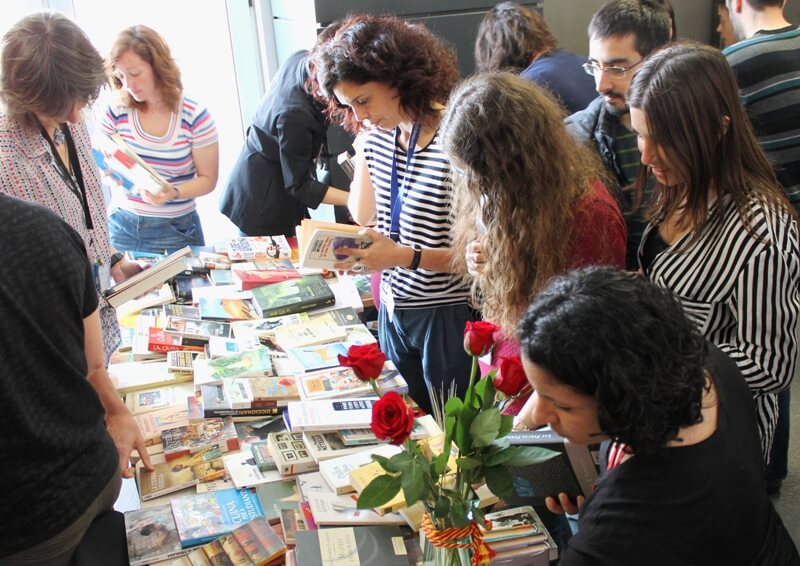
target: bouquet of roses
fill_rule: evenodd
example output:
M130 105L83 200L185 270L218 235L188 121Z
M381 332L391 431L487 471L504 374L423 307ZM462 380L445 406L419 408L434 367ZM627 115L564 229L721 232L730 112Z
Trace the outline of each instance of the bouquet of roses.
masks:
M487 564L494 553L484 543L480 525L484 525L483 512L478 506L472 487L485 483L492 493L502 499L513 493L512 477L507 467L535 464L553 458L558 453L537 447L510 446L506 435L512 430L513 416L501 414L503 406L529 391L529 385L518 357L502 359L499 372L495 368L481 379L477 379L479 371L478 358L490 352L494 345L493 336L499 327L487 322L469 322L465 330L465 349L472 358L472 369L464 400L454 396L446 400L440 412L445 437L441 453L435 454L409 439L414 423L414 413L399 393L385 393L373 406L371 429L377 437L403 447L401 452L390 458L372 455L386 473L374 479L359 495L358 508L364 509L380 507L390 501L402 490L407 506L422 502L426 511L422 527L430 544L437 546L437 541L449 552L456 548L472 548L472 564ZM376 394L381 395L373 382L379 375L386 357L375 344L351 347L347 356L339 356L340 363L351 368L359 378L373 383ZM457 564L457 557L443 562ZM456 456L452 465L451 453Z

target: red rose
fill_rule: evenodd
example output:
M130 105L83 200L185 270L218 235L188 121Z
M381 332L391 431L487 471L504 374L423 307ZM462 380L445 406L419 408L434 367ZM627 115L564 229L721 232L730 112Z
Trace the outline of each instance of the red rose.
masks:
M467 321L464 336L464 348L468 355L473 356L482 356L489 352L494 345L494 333L500 330L498 326L485 321L479 321L475 322Z
M365 345L353 345L348 348L347 356L339 355L338 360L341 366L350 367L358 378L363 381L367 381L375 379L379 377L383 369L386 358L385 354L380 350L377 344L374 343Z
M517 355L512 357L501 357L499 372L494 379L493 383L496 389L511 397L516 395L523 391L528 385L528 381L521 362Z
M395 392L388 392L381 399L374 403L372 410L371 428L376 437L383 440L389 440L392 445L400 445L409 437L414 425L414 410L407 406L401 395Z

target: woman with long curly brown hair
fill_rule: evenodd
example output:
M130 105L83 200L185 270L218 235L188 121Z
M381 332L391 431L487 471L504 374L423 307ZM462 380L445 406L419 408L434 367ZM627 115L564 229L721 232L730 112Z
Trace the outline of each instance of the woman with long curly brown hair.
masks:
M511 338L524 308L551 277L580 266L595 265L624 266L626 230L620 210L602 182L599 162L593 154L572 140L562 123L560 106L542 88L509 73L483 73L468 79L455 90L441 126L442 143L454 166L463 170L455 192L453 238L453 248L468 251L456 257L457 269L471 273L473 301L482 308L484 318L500 326L508 340L495 348L495 358L518 353L517 345Z
M380 345L408 382L410 395L427 413L432 409L427 384L437 392L455 382L457 395L465 392L471 361L464 351L461 331L474 315L468 304L469 287L451 271L453 251L450 239L451 215L450 165L439 144L439 123L450 92L458 77L454 53L426 28L394 17L355 15L344 21L330 39L317 45L311 53L311 88L326 105L329 117L354 132L362 132L348 208L357 222L364 225L377 221L376 227L362 230L373 242L368 249L338 249L352 258L339 265L342 270L382 272L379 315Z

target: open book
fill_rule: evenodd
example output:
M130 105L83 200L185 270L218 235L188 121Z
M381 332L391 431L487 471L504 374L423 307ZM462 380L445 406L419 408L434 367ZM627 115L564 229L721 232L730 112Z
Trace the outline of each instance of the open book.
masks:
M138 155L124 140L118 133L110 136L98 136L95 140L94 157L99 167L103 170L108 170L119 179L127 190L136 191L144 190L154 195L160 193L168 182Z
M343 247L362 249L369 247L372 243L370 238L357 234L362 228L361 226L326 222L305 218L297 229L299 249L299 262L301 268L315 268L333 270L335 263L347 260L348 256L334 253L335 249Z
M179 273L183 272L186 268L185 258L191 254L191 248L186 246L146 269L124 281L111 287L105 291L105 296L111 306L117 307L129 300L140 296L160 286Z

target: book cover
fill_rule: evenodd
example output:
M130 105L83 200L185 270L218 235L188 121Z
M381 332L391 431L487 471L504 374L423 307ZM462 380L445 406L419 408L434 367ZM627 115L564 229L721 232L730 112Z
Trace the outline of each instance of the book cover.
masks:
M236 488L253 487L262 484L281 480L282 476L275 470L263 471L259 470L251 453L249 452L237 452L223 457L224 464Z
M256 486L256 493L261 503L264 510L264 516L272 524L279 522L280 510L284 508L297 508L301 500L297 484L294 478L281 478L280 480L267 483Z
M281 417L275 417L270 417L249 422L238 422L234 423L240 442L241 449L246 450L248 446L256 442L266 441L267 435L271 432L279 432L285 429Z
M387 442L388 441L378 439L374 434L371 428L360 428L356 429L342 429L335 431L345 446L362 446L366 444L375 444ZM409 438L412 440L418 440L437 436L443 433L432 415L423 415L415 419L413 428Z
M361 324L361 320L355 310L351 307L343 307L321 312L313 312L308 314L309 320L312 321L317 321L324 320L333 322L339 326L347 327L353 325Z
M187 397L194 394L194 388L192 384L187 382L176 385L152 388L131 392L125 395L125 403L132 415L136 416L146 413L160 410L172 406L179 406L185 408L185 402Z
M249 337L249 339L237 338L209 337L207 352L208 357L212 359L234 355L245 351L258 349L260 344L257 338Z
M310 454L318 464L322 461L358 452L364 447L360 446L345 446L336 432L303 432L303 438Z
M295 475L295 480L301 500L306 500L310 493L318 492L327 493L334 493L332 489L324 479L319 471Z
M268 443L265 441L256 441L249 445L255 464L261 472L266 471L277 470L277 465L274 459L269 452Z
M246 409L233 409L227 400L224 393L224 387L220 384L205 384L199 386L199 392L195 395L197 415L197 419L206 418L232 417L234 420L240 418L253 418L274 416L278 416L282 414L282 409L279 407L257 407Z
M362 466L358 467L350 471L350 484L355 490L359 494L376 478L385 474L385 471L378 462L372 462ZM396 512L406 507L404 494L401 489L395 496L395 497L381 507L373 509L376 513L382 516L388 513Z
M98 136L94 141L93 155L100 169L109 171L119 181L126 190L138 193L145 191L153 195L159 194L167 183L163 177L137 154L119 134Z
M215 448L200 450L193 454L189 454L167 461L153 462L153 471L148 470L141 465L136 468L137 481L142 502L195 485L201 481L210 481L225 478L225 470L219 450Z
M365 428L370 426L372 413L372 406L378 400L375 398L354 398L350 399L336 399L293 402L289 402L287 409L289 419L292 424L292 430L296 432L313 431L332 431L342 428Z
M193 376L194 361L200 352L189 350L180 350L180 351L167 352L167 367L170 372L183 373Z
M267 318L303 312L320 307L334 304L335 300L334 293L323 278L318 275L309 275L289 281L262 286L252 290L254 306L262 318Z
M256 566L262 566L286 553L286 545L270 525L261 517L245 524L228 534L222 536L218 540L228 558L233 565Z
M151 352L164 353L183 349L181 336L168 333L162 328L151 328L148 329L148 342L147 349Z
M195 365L195 384L221 383L223 379L265 377L273 375L273 369L268 350L259 346L259 349L243 351L232 355L212 359Z
M300 274L288 259L263 259L255 262L248 262L238 263L233 265L231 271L233 281L232 282L238 289L245 291L266 285L299 278Z
M226 269L210 269L208 273L208 278L213 286L234 285L236 283L230 268Z
M163 259L149 268L142 271L120 283L112 286L103 293L111 306L117 307L129 300L140 296L161 286L167 281L186 269L185 258L191 254L190 246L186 246Z
M191 319L200 319L200 313L198 308L194 306L173 303L169 304L166 304L162 306L164 318L173 317Z
M331 493L312 493L307 499L316 524L321 527L364 525L406 525L405 519L398 513L377 514L374 510L357 508L357 499L352 495L339 495Z
M280 510L280 522L284 535L284 539L287 546L294 546L297 532L302 530L306 530L305 522L302 513L299 508L295 507L296 508L284 508Z
M183 374L173 373L168 370L166 361L156 360L152 361L133 362L108 365L108 375L119 394L127 394L134 391L187 382L192 380L191 374Z
M379 525L381 526L348 527L301 531L297 531L295 552L297 563L306 566L321 566L348 559L350 564L360 565L405 566L409 564L407 552L403 540L402 531L396 526Z
M300 348L291 348L286 351L306 372L312 372L339 366L338 355L346 355L351 343L337 342L336 343L322 344Z
M130 566L141 566L162 560L177 558L189 551L182 548L170 504L125 512L124 517Z
M301 433L285 432L279 432L268 434L267 443L269 452L273 459L280 474L285 475L292 475L317 470L318 466L310 454Z
M299 263L302 268L310 268L334 270L336 263L347 260L349 256L334 253L337 248L347 248L364 249L370 246L372 242L370 238L359 234L363 228L359 226L325 222L304 218L298 231L299 249Z
M198 304L200 313L202 319L219 321L250 320L257 319L258 315L250 300L239 298L211 298L201 297Z
M230 417L224 418L212 418L196 422L191 422L187 425L165 430L161 433L164 446L164 453L169 460L185 453L193 453L203 449L217 447L221 453L239 450L239 442L234 425Z
M208 542L258 517L263 517L263 511L260 502L253 491L245 490L225 490L202 494L197 494L173 498L170 502L182 547L189 547Z
M228 256L232 260L246 260L251 261L265 259L291 259L292 255L292 250L290 245L285 236L280 235L274 236L253 236L249 237L245 236L233 238L228 240L226 248Z
M306 400L311 400L342 397L355 397L373 394L371 385L367 382L358 379L352 369L339 367L330 370L298 376L301 397ZM376 383L383 394L393 390L404 395L408 389L407 384L397 370L392 362L386 361L380 376L376 379Z
M289 401L300 400L294 376L274 376L276 377L240 378L225 379L223 383L224 394L233 409L264 407L285 407Z
M206 343L211 336L219 336L229 338L232 336L231 327L229 323L207 320L188 319L177 317L168 317L164 329L168 332L187 337L204 339Z
M297 348L344 340L347 334L345 327L338 325L331 319L313 319L305 324L283 326L277 329L275 335L277 341L283 349Z
M319 462L320 474L327 485L337 494L343 494L355 491L350 481L350 471L372 462L372 455L376 454L389 458L400 452L402 448L389 444L364 447L360 452Z

